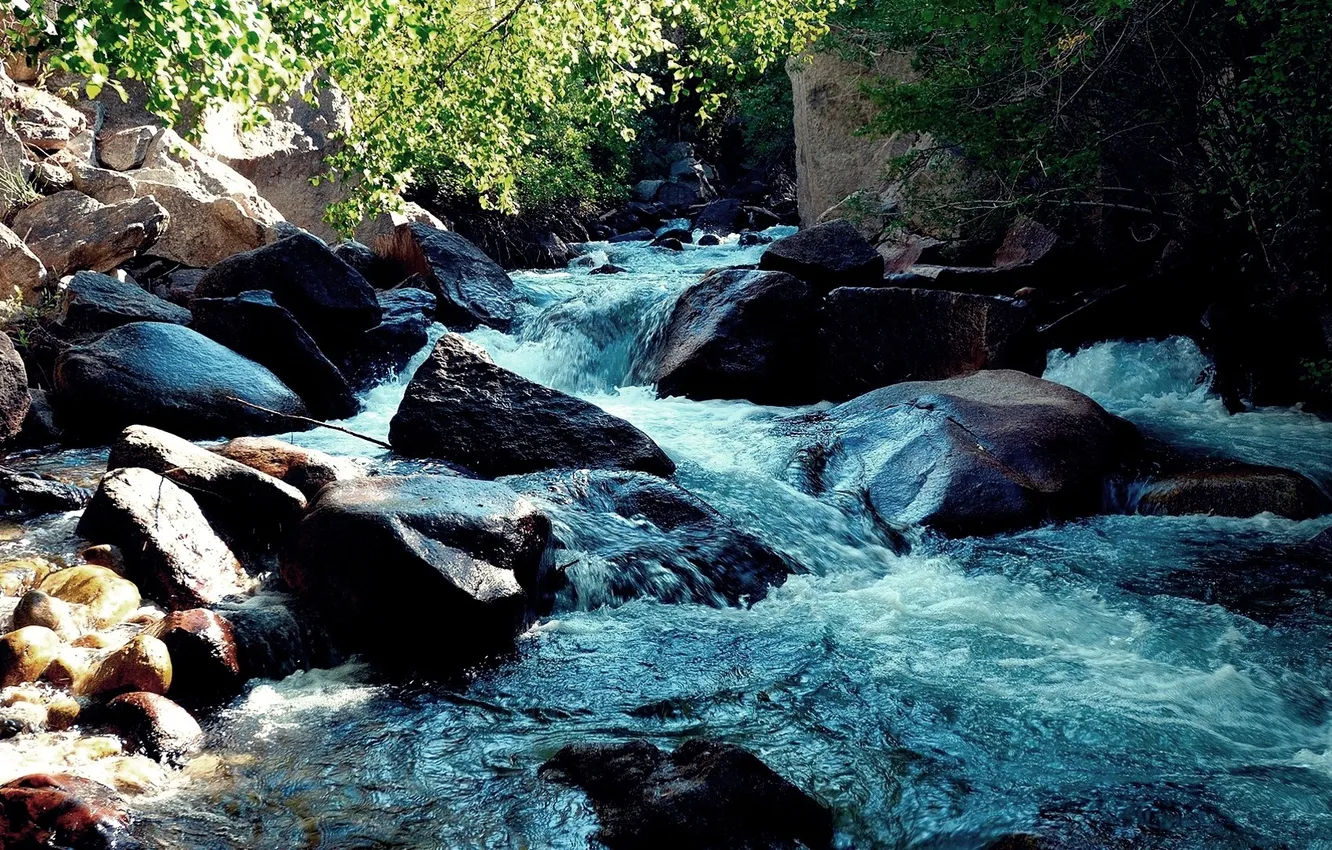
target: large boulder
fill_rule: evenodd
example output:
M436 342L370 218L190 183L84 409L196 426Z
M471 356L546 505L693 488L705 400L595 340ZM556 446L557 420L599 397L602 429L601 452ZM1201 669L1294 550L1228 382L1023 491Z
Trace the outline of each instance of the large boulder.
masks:
M133 323L114 329L91 344L71 348L62 353L55 365L53 401L68 432L91 437L109 437L131 424L148 424L189 438L261 434L304 429L308 426L287 416L307 416L309 412L302 400L269 370L188 328L164 323ZM275 415L256 408L260 408L286 415Z
M405 202L399 210L386 210L364 220L357 227L353 236L357 242L372 247L382 245L381 240L393 240L397 228L403 225L418 224L442 231L447 230L446 224L433 214L415 202Z
M685 290L676 302L658 352L652 377L662 396L683 396L695 399L745 399L762 404L789 404L813 402L812 371L817 332L818 300L807 284L789 274L735 269L712 274Z
M497 366L482 348L455 334L446 334L410 381L403 400L390 425L389 441L400 455L445 459L485 476L520 474L555 468L601 468L638 470L668 476L675 465L651 439L630 424L589 403L535 383Z
M825 301L820 338L819 388L823 399L842 401L883 386L904 381L940 380L986 369L1014 369L1038 374L1044 369L1045 351L1038 341L1034 311L1025 303L1006 298L927 289L883 287L834 289Z
M261 197L253 184L222 163L200 151L171 130L163 129L158 132L146 151L143 165L132 173L140 197L152 196L170 213L171 227L154 247L153 254L196 268L209 267L234 254L254 249L267 243L276 225L283 220L281 214Z
M872 245L846 220L835 220L806 229L772 243L760 258L759 269L787 272L806 281L822 294L839 287L873 286L882 284L885 262Z
M64 168L72 188L104 204L114 204L131 200L139 196L138 183L129 175L108 169L99 168L79 158L65 155L56 159Z
M297 234L258 249L235 255L213 266L199 281L194 294L195 299L232 297L249 290L268 290L276 303L287 309L327 355L334 356L350 348L361 333L380 323L381 311L373 289L360 274L337 257L321 241L307 234Z
M14 346L8 334L0 332L0 442L8 440L21 433L31 402L31 396L28 390L27 372L22 358Z
M212 450L222 456L245 465L294 487L311 500L325 484L364 477L366 472L353 461L332 456L316 450L296 446L274 438L242 436Z
M306 509L307 499L300 491L276 478L156 428L136 425L126 428L112 448L107 463L107 471L135 467L149 470L178 484L192 496L214 527L226 532L229 538L261 543L277 538L282 531L295 525Z
M584 608L646 596L669 602L742 605L755 603L797 570L795 565L734 524L700 498L669 481L645 473L596 470L560 471L506 478L503 482L539 504L555 521L557 544L575 553L587 553L595 564L594 579L585 588L575 575L571 582L576 607Z
M16 292L20 294L25 304L32 306L40 302L43 291L49 283L46 269L42 262L13 230L0 223L0 292L9 297Z
M190 311L157 297L131 282L119 280L106 274L85 271L75 274L66 287L62 299L59 321L67 330L83 333L97 333L136 321L188 324L191 317Z
M816 494L840 497L869 510L874 518L892 528L921 524L956 537L1028 526L1046 519L1083 515L1101 510L1105 481L1138 443L1136 430L1075 390L1015 371L993 370L947 380L903 383L881 388L831 409L792 422L810 428L813 437L799 455L799 483Z
M417 223L398 225L391 239L380 239L374 247L381 255L399 264L407 275L420 274L438 298L437 319L454 330L463 331L482 325L506 332L511 327L515 314L514 302L516 297L512 281L502 268L466 239L454 233Z
M1139 513L1154 515L1202 515L1247 517L1270 513L1296 520L1306 520L1332 512L1332 500L1318 484L1306 476L1288 469L1239 463L1213 463L1201 468L1155 477L1136 489L1134 509Z
M140 850L145 846L131 835L131 822L124 803L110 789L83 778L60 775L33 774L16 779L0 787L0 845L10 850L46 850L50 848L68 848L72 850Z
M387 662L441 669L464 664L508 647L537 611L545 578L551 522L528 501L503 484L449 476L419 475L374 477L332 484L322 490L282 558L282 576L293 591L323 614L330 629L352 647L368 650Z
M155 600L176 609L199 607L247 592L254 584L244 573L237 558L209 524L194 498L185 489L150 470L132 467L113 470L106 475L76 528L79 535L92 542L114 544L124 553L127 576Z
M191 302L194 329L268 368L302 398L314 416L323 419L343 419L356 414L360 405L343 374L324 354L320 347L289 310L275 302L272 292L263 290L241 292L238 296L217 298L197 297Z
M403 369L414 355L426 346L430 327L436 312L437 299L434 294L423 289L405 287L378 293L382 316L380 324L366 332L344 359L342 369L354 386L367 387L391 378Z
M564 747L540 768L543 777L585 790L602 825L598 839L612 849L686 847L702 850L789 850L796 847L819 850L832 847L833 827L831 811L740 746L689 738L669 754L642 740L619 744L574 744Z
M283 102L270 108L272 119L259 126L244 130L239 111L232 107L219 108L205 117L200 147L253 183L260 195L277 209L290 222L325 240L336 240L337 232L324 220L328 207L346 199L351 186L327 173L326 160L343 148L339 137L351 128L351 103L338 86L328 80L310 79Z
M107 205L76 191L68 190L46 197L21 211L14 217L12 228L25 242L51 275L57 277L80 270L109 272L137 254L154 246L169 227L172 220L167 210L152 197L143 197L130 201Z

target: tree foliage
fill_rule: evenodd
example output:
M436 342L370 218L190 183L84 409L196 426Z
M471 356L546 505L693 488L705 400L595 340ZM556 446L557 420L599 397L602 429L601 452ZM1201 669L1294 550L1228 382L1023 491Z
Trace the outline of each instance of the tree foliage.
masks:
M371 208L392 204L408 181L429 181L475 192L492 204L507 209L521 199L594 177L596 150L614 158L617 146L633 137L633 118L654 99L696 93L703 111L715 110L727 77L761 71L823 34L827 15L843 0L75 0L34 0L32 14L20 15L16 41L54 49L54 65L86 76L90 96L122 79L143 80L152 96L149 107L170 122L227 101L254 115L261 104L275 102L318 68L344 88L352 104L354 129L334 167L360 191L336 216L345 228Z

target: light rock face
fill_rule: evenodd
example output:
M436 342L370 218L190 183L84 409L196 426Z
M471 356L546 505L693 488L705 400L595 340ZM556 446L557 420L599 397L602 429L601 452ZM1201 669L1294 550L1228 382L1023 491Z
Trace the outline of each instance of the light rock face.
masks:
M873 106L860 88L876 73L907 80L911 73L910 58L902 54L887 54L879 60L879 68L869 69L828 52L794 58L788 65L794 100L794 120L797 151L797 196L801 226L809 227L823 220L824 213L840 205L848 197L861 192L876 200L889 188L885 176L890 160L908 152L919 140L915 134L899 134L877 140L855 135L874 114Z
M174 608L201 607L247 591L253 583L245 576L236 557L212 529L193 497L173 482L147 469L130 467L108 472L78 525L77 532L88 540L117 544L125 554L128 574L155 599Z
M172 227L153 249L156 255L193 267L208 267L231 255L265 245L273 228L283 220L282 214L260 195L254 184L226 165L204 154L171 130L161 130L149 146L142 167L133 172L140 197L151 195L171 213Z
M41 291L48 283L47 271L41 261L11 229L0 223L0 297L7 297L16 292L20 293L26 305L39 302Z
M143 125L100 135L97 140L97 152L99 160L105 168L117 171L126 171L141 167L144 163L150 146L157 132L155 126Z
M15 215L12 227L52 275L60 276L80 270L109 272L142 251L154 246L168 229L172 220L166 209L151 197L107 205L76 191L66 191L44 198Z
M65 148L73 138L83 132L87 126L86 118L78 111L57 97L39 89L28 87L19 87L17 91L17 107L14 119L14 128L19 137L28 145L46 151L57 151Z
M405 224L421 224L439 230L447 230L445 223L420 205L413 202L407 202L401 211L383 212L364 221L355 231L355 238L357 242L373 247L382 239L392 240L398 227Z
M345 199L349 190L348 184L332 180L322 180L318 186L311 185L311 178L326 173L325 160L339 151L342 145L337 137L351 129L350 103L341 90L330 82L316 83L309 81L285 103L273 108L273 120L263 126L246 131L240 129L237 113L231 109L218 110L205 118L200 148L253 183L260 194L290 222L327 241L335 240L339 236L323 219L328 207ZM307 104L305 96L315 87L315 105Z

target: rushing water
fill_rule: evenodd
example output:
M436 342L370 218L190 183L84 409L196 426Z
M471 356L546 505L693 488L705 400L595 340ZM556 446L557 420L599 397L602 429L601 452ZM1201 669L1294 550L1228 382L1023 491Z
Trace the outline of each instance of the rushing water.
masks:
M678 462L678 481L810 569L749 610L666 604L651 598L604 605L605 567L589 557L569 571L577 594L521 640L516 654L451 684L386 683L362 665L256 684L210 725L210 756L140 808L149 837L165 846L200 848L586 848L597 823L580 792L538 780L536 768L566 742L644 737L665 746L698 734L742 744L836 809L840 848L978 848L1007 831L1038 831L1065 838L1071 847L1332 847L1332 610L1319 572L1290 567L1291 553L1330 524L1276 519L1103 517L984 539L948 542L921 537L908 555L894 555L863 518L801 495L782 482L792 449L773 422L790 411L742 403L659 399L642 384L642 358L679 292L709 267L755 262L762 249L728 245L674 253L636 246L602 246L599 257L630 269L629 275L589 276L585 267L515 276L527 304L517 333L472 332L502 366L593 401L644 429ZM1208 388L1208 362L1187 340L1142 344L1114 343L1052 358L1047 376L1089 393L1110 409L1171 440L1332 478L1332 425L1295 411L1269 410L1231 418ZM406 377L372 391L352 428L382 436L404 388ZM292 437L326 450L376 459L377 449L325 431ZM557 531L575 540L574 517L556 515Z

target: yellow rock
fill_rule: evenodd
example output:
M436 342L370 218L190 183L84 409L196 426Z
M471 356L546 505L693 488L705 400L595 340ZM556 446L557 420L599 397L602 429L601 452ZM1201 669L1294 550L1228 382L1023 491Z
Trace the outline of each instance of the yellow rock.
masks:
M44 672L61 647L60 638L52 630L39 626L29 626L9 633L0 638L0 688L36 681Z
M73 752L76 757L73 761L93 761L123 754L123 746L119 740L110 736L93 736L81 738L75 741L72 747Z
M71 727L76 723L81 712L81 707L77 700L65 694L56 694L51 697L46 706L48 715L48 728L53 731L62 731Z
M89 678L83 691L85 695L109 696L134 691L140 691L165 695L170 687L172 676L171 658L166 646L159 639L146 635L138 635L120 648L103 658Z
M13 623L16 628L31 626L42 626L50 629L58 635L62 641L70 641L79 637L81 630L76 622L74 612L70 604L41 591L33 590L23 595L13 613Z
M42 680L54 687L66 690L74 694L84 694L91 675L98 666L98 654L95 650L68 645L60 648L42 676Z
M106 567L90 565L82 565L54 572L41 582L39 589L66 602L87 605L94 627L104 628L123 621L140 607L141 600L138 588L131 582L122 578Z
M122 646L127 640L121 637L103 632L93 632L81 636L72 642L71 646L82 648L108 650Z
M7 542L21 539L25 534L25 530L22 525L8 520L0 520L0 541Z
M41 583L53 568L49 561L39 558L24 558L0 563L0 596L21 596L29 590Z
M106 567L123 576L125 572L125 568L123 555L119 547L110 544L89 545L79 551L79 556L89 564Z
M0 689L0 707L7 708L38 707L41 711L42 724L51 731L63 731L75 723L81 711L79 702L68 695L46 687L25 685Z

